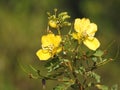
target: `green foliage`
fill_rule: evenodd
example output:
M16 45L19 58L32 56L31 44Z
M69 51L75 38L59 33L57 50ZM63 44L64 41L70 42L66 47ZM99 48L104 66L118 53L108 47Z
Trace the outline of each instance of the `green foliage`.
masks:
M72 82L64 82L64 83L57 85L52 89L54 90L68 90L68 88L74 83ZM64 79L66 81L70 79Z
M108 90L108 87L104 85L98 85L97 88L101 90Z
M100 57L105 53L101 50L98 50L92 55L99 57Z
M118 85L116 84L112 86L111 89L112 90L118 90Z

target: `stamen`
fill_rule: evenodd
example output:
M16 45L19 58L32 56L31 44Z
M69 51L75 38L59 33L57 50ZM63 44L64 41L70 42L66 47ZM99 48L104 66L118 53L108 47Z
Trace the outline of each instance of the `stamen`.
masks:
M47 50L49 50L49 52L52 52L54 48L54 45L52 44L45 47L43 46L42 45L42 49Z

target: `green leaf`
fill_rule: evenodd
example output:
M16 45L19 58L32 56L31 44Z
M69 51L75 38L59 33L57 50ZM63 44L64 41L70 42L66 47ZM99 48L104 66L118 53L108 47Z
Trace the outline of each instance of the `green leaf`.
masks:
M60 84L62 85L57 85L57 86L52 89L54 90L66 90L65 87L65 85Z
M97 74L94 72L90 72L89 75L89 76L93 78L98 82L96 83L100 83L100 79L101 77Z
M66 90L74 83L72 82L65 82L63 83L58 85L53 88L53 90Z
M80 90L80 89L79 85L75 83L76 84L71 85L71 88L74 88L71 90Z
M90 82L86 85L89 87L93 86L92 85L92 82Z
M45 66L48 70L48 72L51 72L60 68L61 61L60 61L58 57L56 57L46 63Z
M112 86L111 89L112 90L118 90L118 85L116 84Z
M97 66L101 66L106 64L107 63L111 61L111 59L105 59L101 60L98 64L97 62Z
M31 65L28 66L34 71L37 72L37 69L36 69Z
M84 72L85 74L85 69L82 65L81 67L79 67L78 71L82 76ZM76 69L76 71L77 71L77 70Z
M98 84L99 85L96 85L97 88L101 90L108 90L108 87L107 86Z
M93 57L92 60L95 62L97 62L98 58L97 60L97 57Z
M62 75L64 73L62 72L57 72L53 74L49 73L48 73L47 77L55 78Z
M92 55L99 57L100 57L105 53L101 50L98 50Z

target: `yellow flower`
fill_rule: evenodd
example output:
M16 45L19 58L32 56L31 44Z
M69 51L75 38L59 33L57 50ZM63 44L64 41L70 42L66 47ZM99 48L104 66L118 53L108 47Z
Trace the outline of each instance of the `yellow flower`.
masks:
M63 49L60 47L61 37L58 35L55 36L54 34L49 34L47 35L42 36L41 43L42 41L42 49L39 49L36 53L36 54L40 60L47 60L52 57L57 53L58 53Z
M79 42L83 41L83 42L88 48L92 50L96 50L100 45L100 43L97 38L94 37L95 34L97 30L97 25L94 23L90 23L90 20L86 18L80 19L81 18L77 18L76 20L75 18L74 28L76 32L72 34L73 38L77 39Z

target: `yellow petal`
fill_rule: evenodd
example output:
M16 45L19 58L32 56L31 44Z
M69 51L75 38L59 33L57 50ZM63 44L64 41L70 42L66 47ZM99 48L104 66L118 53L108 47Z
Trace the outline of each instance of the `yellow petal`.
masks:
M54 34L50 34L42 36L42 40L41 40L43 48L44 47L45 47L49 46L54 45L54 47L58 47L61 41L61 37L58 35L55 36Z
M79 33L72 33L72 37L75 39L80 40L81 38L81 34Z
M46 50L41 49L37 51L36 54L40 60L49 60L47 59L51 58L51 53L47 50Z
M59 53L62 49L62 47L58 47L60 48L57 48L57 53Z
M87 37L87 39L92 40L96 37Z
M92 50L96 50L100 45L100 43L97 38L93 38L92 40L87 38L87 40L86 38L83 42L88 48Z
M59 48L55 48L51 53L51 57L52 57L56 54L59 53L62 49L62 47L57 47Z
M48 35L44 35L44 36L43 35L41 41L42 42L42 45L43 47L50 46L52 44L52 38L51 37L53 37L54 36L54 34L48 34ZM50 39L51 38L51 39Z
M75 39L78 39L78 37L77 33L72 33L72 37Z
M76 20L75 18L74 28L76 32L80 32L81 29L80 26L81 19L77 18Z
M58 47L59 46L61 41L62 41L61 37L58 35L56 35L53 40L52 42L55 47Z
M90 23L86 30L86 33L90 36L94 36L96 31L97 31L97 25L93 23Z
M74 28L76 32L80 33L84 32L90 23L90 20L85 18L82 19L78 18L76 20L75 18Z

